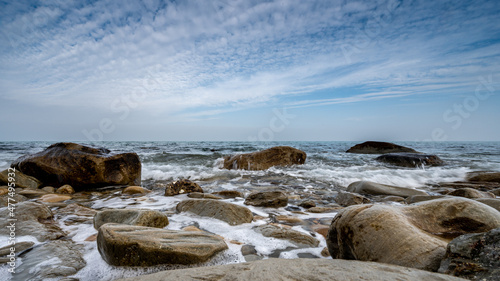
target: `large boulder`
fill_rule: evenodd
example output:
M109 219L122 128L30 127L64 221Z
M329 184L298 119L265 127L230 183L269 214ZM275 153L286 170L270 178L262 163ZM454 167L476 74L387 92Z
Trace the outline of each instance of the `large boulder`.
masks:
M427 193L423 191L415 189L409 188L400 187L388 185L367 181L358 181L352 183L348 186L347 191L361 194L378 195L389 195L406 197L410 196L419 195L427 195Z
M275 207L273 208L283 207L287 206L288 202L288 198L284 192L278 191L266 191L262 192L254 192L248 195L243 204L262 207Z
M438 156L429 154L409 153L387 153L389 154L384 154L376 158L377 161L403 167L412 167L433 166L439 166L444 163Z
M166 187L165 192L165 196L173 196L175 195L188 193L195 192L203 193L204 192L202 188L196 183L186 179L182 179L169 183Z
M161 264L191 264L205 262L219 252L228 248L223 239L216 235L200 231L191 231L169 230L138 226L133 226L109 223L101 226L97 237L97 242L98 250L102 257L108 264L118 266L149 266Z
M58 187L69 183L75 190L116 185L140 185L141 179L141 163L137 154L133 153L112 154L109 150L102 148L95 148L72 143L56 143L41 152L34 154L22 156L13 162L11 166L27 175L35 177L46 185Z
M190 212L202 216L210 217L218 219L226 222L231 225L237 225L252 222L253 218L252 212L248 208L234 204L217 200L207 199L191 199L180 202L176 207L177 212Z
M9 236L13 231L17 237L18 236L28 235L33 236L40 241L54 240L66 236L66 235L53 220L53 213L46 205L38 203L25 201L17 204L14 213L16 221L10 221L6 218L11 218L9 208L0 209L0 217L5 219L0 220L0 235L4 235ZM14 223L14 227L12 229L12 223Z
M86 265L82 252L84 251L83 245L78 245L69 240L57 240L55 241L51 241L45 244L35 247L22 258L22 263L16 268L16 272L13 280L27 280L40 281L55 278L52 280L59 280L63 277L73 275L75 274Z
M351 281L358 280L387 281L387 280L410 281L418 280L439 281L459 281L463 279L447 275L420 270L379 263L342 260L312 259L272 259L242 263L164 271L152 274L116 280L119 281L161 281L198 280L214 281L219 280L244 281L253 280L280 281L313 280Z
M228 156L224 158L223 168L228 169L260 170L265 170L274 166L289 166L297 164L304 164L306 159L306 153L300 150L287 146L277 146L279 147L274 147L261 151L251 153Z
M376 154L397 153L402 152L415 153L419 153L411 148L410 148L387 142L372 141L368 141L360 144L357 144L346 151L347 153L368 154Z
M441 262L441 266L439 272L474 280L500 280L500 227L485 233L471 234L460 236L454 239L448 244L445 259Z
M500 183L500 172L485 172L483 173L476 173L472 175L468 178L469 181L474 182L493 182Z
M355 205L340 211L333 220L327 238L328 249L333 258L352 259L381 262L433 271L437 270L445 253L448 242L459 235L489 231L500 226L500 212L488 206L470 199L460 198L450 198L427 201L407 206L369 205Z
M166 214L155 210L139 209L109 209L97 213L94 217L94 228L99 229L103 224L110 223L117 223L131 225L151 227L163 228L169 224L168 218Z
M12 172L12 170L7 169L1 172L0 173L0 185L4 184L8 185L9 181L9 177L11 177L15 179L14 184L15 182L15 187L26 188L34 189L38 189L42 184L39 180L33 177L26 175L19 171Z
M270 237L287 240L291 242L299 247L317 247L320 242L316 239L309 235L303 233L299 231L284 227L276 226L278 225L266 224L268 225L263 225L255 227L254 230L259 233L266 237Z

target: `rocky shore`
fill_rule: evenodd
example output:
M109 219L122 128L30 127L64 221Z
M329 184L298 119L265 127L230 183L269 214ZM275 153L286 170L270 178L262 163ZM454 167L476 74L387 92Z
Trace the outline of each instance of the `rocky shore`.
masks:
M8 171L0 172L0 216L9 217L8 197L16 199L16 235L33 237L33 241L20 242L16 246L17 256L22 260L11 280L42 280L48 278L67 280L81 280L80 272L88 269L88 262L98 262L110 266L150 273L152 268L176 269L133 277L124 280L394 280L460 280L459 276L471 280L498 280L500 247L500 172L477 171L461 182L447 182L416 188L394 186L368 181L356 181L338 190L323 190L313 193L302 187L291 190L258 184L247 185L238 190L209 190L200 183L187 179L169 182L141 182L141 161L135 152L115 153L104 148L95 148L72 143L57 143L41 152L24 156L14 161L16 189L8 191ZM226 156L221 168L259 171L281 166L300 168L307 160L306 152L288 146L279 146L251 153ZM387 165L417 169L422 166L447 165L436 155L421 153L409 148L387 143L368 142L349 148L348 153L374 154L373 159ZM0 245L0 262L8 263L8 245ZM9 233L7 220L0 222L0 235L7 237ZM216 265L229 263L226 258L236 256L237 264ZM266 243L280 245L279 249L269 251ZM111 202L128 202L122 206ZM98 257L92 256L92 251L99 252Z

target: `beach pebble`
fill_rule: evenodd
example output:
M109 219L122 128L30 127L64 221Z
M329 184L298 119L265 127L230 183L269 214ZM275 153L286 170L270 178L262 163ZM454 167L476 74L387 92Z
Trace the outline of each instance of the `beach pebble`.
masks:
M300 247L316 247L319 245L319 241L313 237L309 235L303 233L299 231L284 227L280 227L276 225L269 224L267 225L263 225L255 227L254 228L255 231L262 234L263 236L270 237L287 240Z
M444 256L447 243L452 239L460 235L473 232L485 232L500 226L500 213L492 208L476 201L457 197L451 198L439 199L406 206L372 205L357 205L349 207L339 212L332 222L327 239L328 248L333 258L344 258L380 262L433 271L438 269L441 260Z
M306 208L306 209L314 207L316 207L316 203L312 200L305 200L301 202L297 205L300 207Z
M186 179L182 179L170 183L166 186L165 191L165 196L174 196L176 195L188 193L195 192L203 193L204 192L202 188L196 183Z
M265 191L263 192L254 192L248 195L245 200L244 204L249 205L263 207L271 207L276 208L283 207L287 206L288 202L288 198L286 194L280 191Z
M101 226L107 223L117 223L129 225L142 226L152 227L159 228L163 228L169 224L168 217L160 211L144 209L108 209L110 210L99 211L94 217L94 228L98 230Z
M64 201L68 200L72 198L71 196L58 194L46 194L42 196L38 199L38 200L42 202L49 203L55 203Z
M46 186L40 189L49 193L53 193L55 192L55 188L51 186Z
M139 186L129 186L122 190L122 194L127 194L131 195L136 194L146 194L151 192L151 191Z

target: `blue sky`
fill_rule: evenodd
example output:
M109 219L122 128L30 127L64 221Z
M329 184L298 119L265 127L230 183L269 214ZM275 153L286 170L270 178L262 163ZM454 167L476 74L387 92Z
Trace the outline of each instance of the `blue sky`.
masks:
M277 140L393 140L500 140L498 121L500 117L500 2L496 1L234 1L225 0L204 1L54 1L0 1L0 140Z

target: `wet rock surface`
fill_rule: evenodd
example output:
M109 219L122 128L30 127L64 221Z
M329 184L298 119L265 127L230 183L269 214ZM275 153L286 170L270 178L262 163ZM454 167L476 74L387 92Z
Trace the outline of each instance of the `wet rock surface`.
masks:
M411 167L432 166L439 166L445 164L438 156L429 154L407 153L389 153L380 156L375 159L377 161L403 167Z
M274 166L287 166L304 164L307 156L305 152L288 146L279 146L256 152L225 157L223 165L224 169L233 169L256 170L265 170Z
M236 225L245 223L249 223L253 220L253 216L251 211L247 208L230 203L216 200L206 199L192 199L188 200L181 201L176 207L177 212L190 212L202 216L210 217L218 219L226 222L231 225Z
M166 187L165 192L165 196L171 196L188 193L195 192L203 193L204 192L202 188L196 183L186 179L182 179L169 183Z
M254 192L248 195L245 201L245 204L248 205L263 207L275 207L273 208L283 207L287 206L288 202L288 198L284 192L278 191L266 191L264 192Z
M148 266L162 264L192 264L206 261L219 252L227 249L227 246L222 238L216 235L201 231L190 231L168 230L138 226L132 226L117 224L106 224L100 227L97 242L99 252L105 261L111 265L122 266Z
M42 185L42 182L35 178L24 174L22 172L18 171L13 172L12 170L7 169L1 172L0 173L0 185L4 185L2 184L8 185L9 181L9 173L15 180L16 187L22 188L26 188L37 189Z
M448 244L445 258L442 260L439 272L474 280L500 280L500 227L484 233L470 234L460 236L454 239Z
M390 195L406 197L416 195L425 195L423 196L429 195L425 192L420 190L408 188L386 185L368 181L359 181L351 183L347 188L347 191L361 194L380 195Z
M47 185L58 187L65 184L70 184L73 188L81 190L87 188L95 188L113 185L140 185L141 177L141 163L137 154L133 153L112 154L109 150L102 148L95 148L72 143L58 143L50 146L43 151L35 154L27 155L21 157L12 163L13 167L25 174L34 177Z
M139 209L109 209L97 213L94 217L94 228L99 229L103 225L107 223L116 223L130 225L151 227L162 228L168 225L169 221L167 215L155 210Z
M439 268L440 261L444 257L446 246L451 239L463 234L488 231L495 228L500 227L500 212L490 207L472 200L463 198L452 198L433 200L407 206L367 205L357 205L349 207L339 212L333 220L327 238L328 249L333 258L365 260L387 263L434 271Z
M288 240L299 247L316 247L319 245L319 241L311 236L303 233L299 231L275 225L267 224L269 225L264 225L254 228L255 231L267 237L272 237L274 238Z

